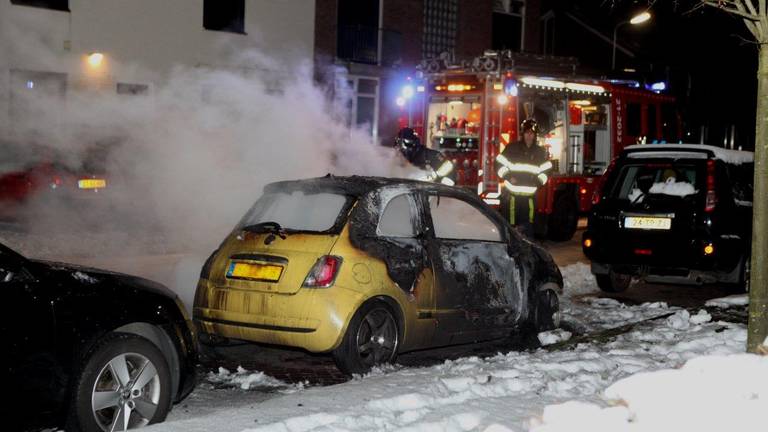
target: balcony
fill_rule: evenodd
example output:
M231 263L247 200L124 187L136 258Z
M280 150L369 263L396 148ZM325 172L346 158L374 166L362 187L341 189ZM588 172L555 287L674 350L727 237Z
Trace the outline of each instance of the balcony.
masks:
M402 40L402 34L395 31L359 25L339 26L337 53L337 57L342 60L358 63L376 65L389 66L401 60ZM379 40L381 40L381 49L379 49Z

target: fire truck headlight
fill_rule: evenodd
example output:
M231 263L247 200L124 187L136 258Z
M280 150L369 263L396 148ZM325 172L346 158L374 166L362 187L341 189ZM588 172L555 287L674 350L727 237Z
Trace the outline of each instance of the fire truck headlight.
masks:
M407 85L402 88L402 90L401 95L406 99L410 99L414 94L414 87L411 85Z
M501 94L497 97L497 101L499 105L506 105L509 101L509 99L507 95L505 94Z
M405 106L406 100L404 97L401 96L396 99L396 105L400 107L401 107Z

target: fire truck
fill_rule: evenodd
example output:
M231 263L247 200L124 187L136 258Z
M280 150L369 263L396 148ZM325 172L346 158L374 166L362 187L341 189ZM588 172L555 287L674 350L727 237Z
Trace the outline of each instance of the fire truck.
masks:
M539 65L537 74L515 54L508 52L487 52L480 57L457 63L435 58L422 62L414 76L408 78L396 101L400 108L399 127L412 127L430 148L438 150L455 163L458 186L474 189L489 205L498 206L501 188L495 167L495 158L504 148L519 139L518 129L522 119L535 118L543 132L540 142L547 150L554 167L550 180L536 194L535 235L561 241L570 239L576 231L579 216L589 211L601 178L613 159L625 146L645 142L675 142L679 141L680 119L674 107L674 98L642 87L637 82L589 79L566 74L557 75L545 73L547 68Z

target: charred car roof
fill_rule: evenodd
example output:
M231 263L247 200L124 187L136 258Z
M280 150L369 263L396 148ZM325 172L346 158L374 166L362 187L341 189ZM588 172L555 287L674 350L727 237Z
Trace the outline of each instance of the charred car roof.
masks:
M360 197L368 193L382 188L394 186L403 186L415 191L439 192L462 196L476 201L480 201L477 196L463 189L440 184L411 179L364 176L334 176L330 174L322 177L298 180L283 181L271 183L264 187L264 193L270 193L296 190L307 191L316 191L335 192Z

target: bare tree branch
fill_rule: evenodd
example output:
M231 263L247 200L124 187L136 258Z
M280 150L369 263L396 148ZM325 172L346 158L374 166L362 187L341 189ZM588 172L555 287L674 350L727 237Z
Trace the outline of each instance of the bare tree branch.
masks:
M743 4L739 1L725 1L705 0L701 0L702 3L708 6L720 9L724 11L741 17L747 20L754 21L760 21L760 17L749 13L744 10L738 10L738 6L741 6L742 9L744 8ZM732 5L732 7L728 7L727 5Z
M744 2L750 14L754 15L758 15L758 13L754 6L753 5L751 0L744 0Z

